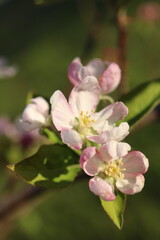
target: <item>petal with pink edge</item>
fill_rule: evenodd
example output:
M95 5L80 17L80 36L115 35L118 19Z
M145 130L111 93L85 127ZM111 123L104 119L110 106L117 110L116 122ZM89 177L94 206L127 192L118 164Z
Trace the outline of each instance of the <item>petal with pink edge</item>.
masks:
M113 124L119 121L124 119L128 114L128 109L125 105L125 104L121 102L117 102L113 104L111 104L113 109L112 108L112 113L108 120L110 124Z
M85 149L84 149L81 155L80 160L80 165L83 170L83 166L84 162L85 162L93 157L96 153L96 147L89 147Z
M90 179L89 183L89 187L92 192L96 195L97 195L103 199L105 201L111 201L115 199L116 197L115 193L114 192L114 187L109 183L105 180L101 179L101 178L97 176L95 177L91 179Z
M88 136L87 139L89 139L89 140L94 142L100 144L106 143L107 140L105 132L102 132L102 133L98 135Z
M123 193L126 194L134 194L140 192L144 186L144 184L145 180L143 175L139 174L140 175L129 174L125 174L124 177L124 179L121 179L119 178L116 183L117 188Z
M103 94L104 93L108 93L111 92L119 85L121 77L121 71L119 67L116 63L110 63L106 71L105 70L101 77L100 81L100 85L102 89Z
M88 71L90 74L90 75L94 76L99 79L101 75L102 75L106 68L107 68L108 64L107 62L103 61L102 60L97 58L98 59L94 59L89 62L86 66Z
M108 154L114 159L118 159L126 155L131 149L130 145L128 143L113 141L114 140L107 142L105 145L108 150Z
M125 169L125 173L144 174L147 170L149 166L149 164L148 160L143 153L142 153L138 151L132 151L122 158L123 166L126 170Z
M80 58L78 58L78 57L74 59L71 63L68 68L68 75L69 79L74 86L75 84L75 86L81 83L85 77L89 75L87 68L82 66L82 64Z
M95 110L98 104L99 100L99 90L97 79L94 77L86 77L83 82L78 86L73 88L69 97L69 103L71 107L72 110L78 118L81 111L90 113Z
M52 120L56 128L60 131L64 128L71 128L70 122L73 120L74 120L74 116L70 107L65 97L62 93L62 92L58 90L52 94L50 101L51 103L51 114Z
M103 168L103 162L99 157L99 155L95 153L95 155L88 159L83 163L83 169L87 175L92 176L94 176L98 174ZM90 156L92 154L91 152ZM84 156L83 157L84 159Z
M71 129L62 129L61 134L62 141L70 147L77 150L81 149L82 147L83 142L80 136L75 130Z

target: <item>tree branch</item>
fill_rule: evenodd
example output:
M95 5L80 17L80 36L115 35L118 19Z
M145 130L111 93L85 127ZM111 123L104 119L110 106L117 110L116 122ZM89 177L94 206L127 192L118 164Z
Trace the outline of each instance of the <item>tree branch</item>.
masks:
M30 187L26 189L25 189L23 193L21 195L17 195L17 194L8 198L9 199L3 199L5 200L0 203L0 227L6 222L10 220L16 216L20 209L24 208L26 204L27 204L34 200L41 195L47 190L42 188L36 187Z
M128 31L127 26L128 20L127 15L125 9L120 7L118 9L116 13L116 24L118 32L118 60L120 67L122 71L122 77L120 85L120 93L123 94L127 92L128 91L128 87L126 75L127 66L126 55L127 49Z

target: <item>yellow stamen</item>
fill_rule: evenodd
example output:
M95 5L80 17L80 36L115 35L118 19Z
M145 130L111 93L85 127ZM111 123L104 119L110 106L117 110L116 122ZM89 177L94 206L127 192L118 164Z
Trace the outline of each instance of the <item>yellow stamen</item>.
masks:
M106 176L112 177L117 180L119 178L123 179L124 178L124 174L121 172L126 170L125 168L121 168L123 165L123 163L118 159L110 163L106 164L105 169L104 167L104 172Z
M92 123L96 122L90 117L90 116L88 111L87 110L85 114L82 110L80 113L80 117L79 118L80 124L82 127L86 127Z

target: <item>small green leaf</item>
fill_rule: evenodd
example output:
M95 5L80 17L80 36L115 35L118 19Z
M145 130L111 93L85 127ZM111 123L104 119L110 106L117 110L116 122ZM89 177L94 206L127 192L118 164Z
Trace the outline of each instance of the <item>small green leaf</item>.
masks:
M21 179L31 184L36 186L49 187L61 187L65 186L74 181L78 174L81 170L79 163L79 156L65 145L58 145L48 145L42 146L36 154L22 161L15 165L13 165L7 167Z
M160 102L160 79L156 80L155 80L144 83L139 86L135 89L130 92L121 98L121 101L125 103L129 110L129 114L128 115L125 119L124 121L126 121L129 123L130 127L132 127L145 117L148 113L152 111Z
M31 91L29 91L27 95L26 101L26 105L30 103L30 102L33 97L33 92Z
M105 201L101 199L100 198L101 202L101 203L105 211L109 216L116 226L120 229L122 228L123 224L123 215L125 207L126 199L126 195L122 194L123 193L118 192L116 199L113 201Z

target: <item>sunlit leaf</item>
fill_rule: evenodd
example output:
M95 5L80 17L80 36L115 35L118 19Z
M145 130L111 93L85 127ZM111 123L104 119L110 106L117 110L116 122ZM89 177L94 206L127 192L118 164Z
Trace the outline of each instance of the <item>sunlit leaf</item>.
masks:
M125 103L129 110L129 114L128 115L125 119L129 124L132 127L145 117L148 113L152 111L160 102L160 79L148 82L142 84L135 89L130 92L120 99Z
M123 224L123 215L125 207L126 199L126 195L122 194L123 193L118 192L116 199L113 201L105 201L101 199L100 198L101 202L101 203L105 211L109 216L116 226L120 229L122 228Z
M79 156L74 152L70 149L64 145L53 145L48 145L42 146L36 154L26 159L15 165L7 166L13 172L20 178L29 183L36 186L49 187L61 187L65 186L74 181L78 174L81 170L79 163Z

